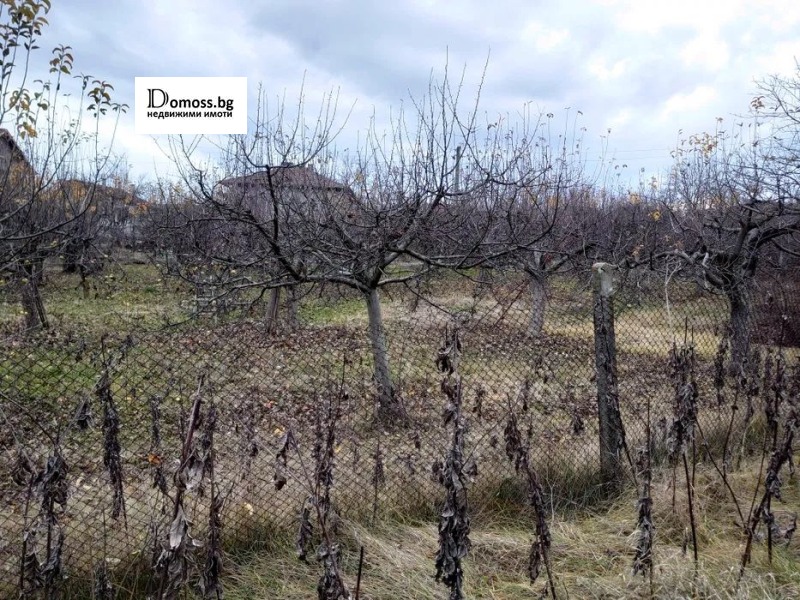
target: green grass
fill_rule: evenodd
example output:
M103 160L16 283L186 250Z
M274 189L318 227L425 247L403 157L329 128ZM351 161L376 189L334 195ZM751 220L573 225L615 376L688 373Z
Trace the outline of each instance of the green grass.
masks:
M47 316L52 328L94 332L114 331L157 327L163 325L167 320L176 321L187 317L188 311L181 307L181 302L194 297L185 284L164 278L156 267L150 264L116 264L112 263L102 272L89 277L89 294L85 297L78 274L64 274L58 264L46 264L45 277L41 290ZM0 304L0 321L9 324L22 321L23 313L17 294L7 288Z
M29 402L53 401L68 394L68 390L91 390L96 382L99 372L95 365L76 361L69 349L39 349L35 353L12 349L8 352L0 354L0 378L6 390L12 388L20 391Z
M357 321L363 321L366 325L366 306L363 300L355 298L348 298L326 302L318 298L311 298L302 304L298 311L298 316L302 321L312 325L345 325Z

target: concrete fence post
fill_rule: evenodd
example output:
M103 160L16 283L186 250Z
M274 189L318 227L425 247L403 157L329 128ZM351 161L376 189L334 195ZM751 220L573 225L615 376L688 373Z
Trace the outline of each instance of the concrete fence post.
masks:
M619 409L614 321L612 272L616 267L608 263L595 263L592 268L595 274L594 299L594 325L596 377L599 427L600 468L604 483L616 485L622 481L622 451L624 447L624 432Z

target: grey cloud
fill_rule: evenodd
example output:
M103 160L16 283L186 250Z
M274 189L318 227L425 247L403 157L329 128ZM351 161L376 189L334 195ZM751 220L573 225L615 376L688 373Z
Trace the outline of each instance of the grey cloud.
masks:
M482 62L489 49L489 40L458 24L434 20L419 11L405 10L404 3L360 2L315 2L304 0L290 3L280 2L271 3L258 10L253 17L254 25L279 36L295 47L302 58L323 68L333 76L349 79L367 94L393 102L406 97L408 91L423 88L427 81L430 69L443 69L447 50L461 62Z

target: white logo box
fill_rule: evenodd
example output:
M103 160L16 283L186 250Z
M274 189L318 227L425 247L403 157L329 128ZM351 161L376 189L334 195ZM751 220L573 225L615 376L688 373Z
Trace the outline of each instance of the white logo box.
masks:
M135 132L141 134L247 134L247 77L135 77Z

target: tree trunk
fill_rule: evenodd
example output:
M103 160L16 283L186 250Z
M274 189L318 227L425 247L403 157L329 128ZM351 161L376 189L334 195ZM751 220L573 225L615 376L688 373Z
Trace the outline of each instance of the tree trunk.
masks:
M80 281L80 286L83 292L83 298L88 300L89 296L90 288L87 275L87 271L83 265L79 269Z
M474 287L473 298L479 299L483 297L491 291L493 283L493 275L491 267L484 265L479 267Z
M529 276L530 281L531 299L531 314L528 328L528 332L531 336L540 337L543 328L547 303L547 282L543 275L538 274Z
M288 291L286 300L287 320L290 328L294 329L298 327L299 321L298 322L297 307L298 303L297 296L297 287L293 285L288 287Z
M281 288L273 288L270 292L269 300L265 316L265 322L266 332L269 334L273 334L277 330L280 302Z
M25 278L21 292L21 301L26 317L26 330L34 330L40 328L47 328L48 324L44 307L40 291L40 285L42 278L43 268L43 264L39 261L23 267L24 277Z
M377 405L378 409L377 420L385 424L398 421L398 417L403 417L403 411L395 397L391 377L387 344L383 322L379 296L377 288L364 295L367 306L369 325L369 335L374 365L374 377L377 387L378 401Z
M732 376L738 375L749 355L750 345L750 334L751 314L750 295L746 283L732 287L726 294L730 304L730 311L728 328L731 357L728 367L728 373Z
M68 241L67 242L64 248L63 255L63 273L75 273L77 270L80 263L80 257L82 246L81 242L73 238Z

